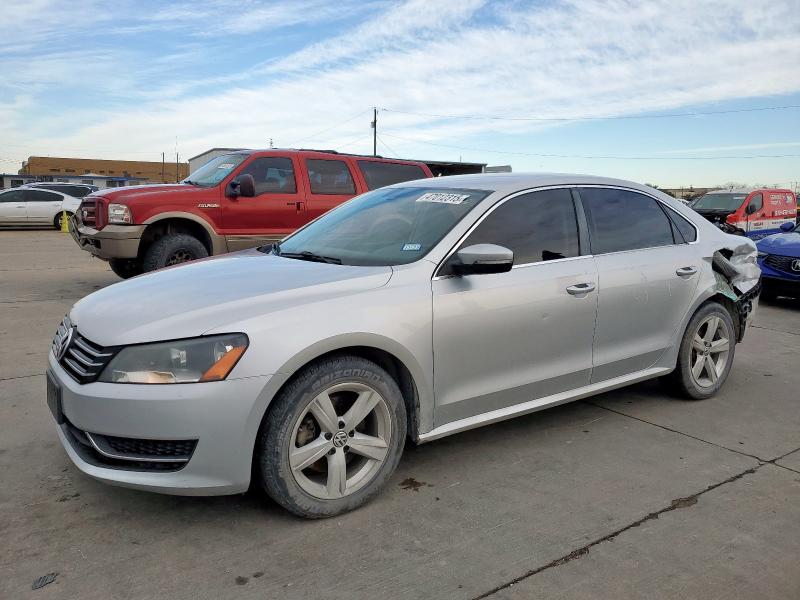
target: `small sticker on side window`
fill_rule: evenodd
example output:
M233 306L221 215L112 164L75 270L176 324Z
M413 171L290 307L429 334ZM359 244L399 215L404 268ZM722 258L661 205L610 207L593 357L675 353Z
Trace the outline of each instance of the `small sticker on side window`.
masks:
M403 246L402 251L418 251L421 249L422 245L418 243L408 243Z
M439 193L427 193L417 198L416 202L442 203L445 204L460 204L469 197L469 194Z

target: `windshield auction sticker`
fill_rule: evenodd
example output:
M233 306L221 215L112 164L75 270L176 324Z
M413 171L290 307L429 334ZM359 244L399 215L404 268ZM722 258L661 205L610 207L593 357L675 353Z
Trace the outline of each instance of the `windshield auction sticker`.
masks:
M464 195L451 193L427 193L417 198L416 202L442 203L445 204L460 204L470 196L469 194Z

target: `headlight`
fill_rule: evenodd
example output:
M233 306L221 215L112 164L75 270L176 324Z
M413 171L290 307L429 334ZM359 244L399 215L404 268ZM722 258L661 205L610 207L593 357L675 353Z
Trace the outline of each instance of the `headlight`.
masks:
M225 379L238 361L248 346L248 339L245 334L237 333L130 346L121 350L106 367L98 381L110 383L161 384L217 381Z
M128 206L120 204L110 203L108 206L108 223L113 224L130 224L133 222L130 210Z

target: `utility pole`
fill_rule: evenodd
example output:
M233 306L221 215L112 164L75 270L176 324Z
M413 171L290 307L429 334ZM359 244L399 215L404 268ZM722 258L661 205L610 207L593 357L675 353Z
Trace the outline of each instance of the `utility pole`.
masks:
M373 156L377 156L377 107L373 107L373 120L371 124L373 131Z
M176 151L176 183L180 182L179 181L179 155Z
M165 176L165 154L166 153L162 152L162 183L166 183Z

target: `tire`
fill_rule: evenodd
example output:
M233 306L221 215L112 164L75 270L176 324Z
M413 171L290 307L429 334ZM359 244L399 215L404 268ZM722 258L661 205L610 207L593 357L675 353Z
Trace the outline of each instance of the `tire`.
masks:
M123 279L127 279L142 274L143 270L141 261L137 259L129 259L113 258L109 260L109 265L112 271L118 276Z
M190 235L181 233L167 235L156 240L145 252L143 263L143 271L148 272L189 261L207 257L208 252L204 245L196 238Z
M671 390L683 397L693 400L700 400L708 398L716 394L727 379L734 358L736 341L735 328L729 312L721 305L715 302L709 302L700 307L688 324L680 345L676 369L662 380ZM709 328L715 326L714 332L709 339ZM693 371L693 367L699 367L699 371ZM727 339L727 347L722 340Z
M406 437L406 409L398 384L383 368L366 359L346 354L322 359L304 368L294 380L277 395L260 428L255 466L265 492L276 502L296 515L307 518L329 518L359 507L379 494L398 465ZM348 423L349 409L358 404L363 410ZM294 449L294 470L289 456ZM344 472L343 479L334 475ZM359 420L362 411L367 417Z
M60 211L53 219L53 225L56 230L61 231L61 220L64 213ZM66 211L66 216L68 222L73 215L73 213L69 211Z

